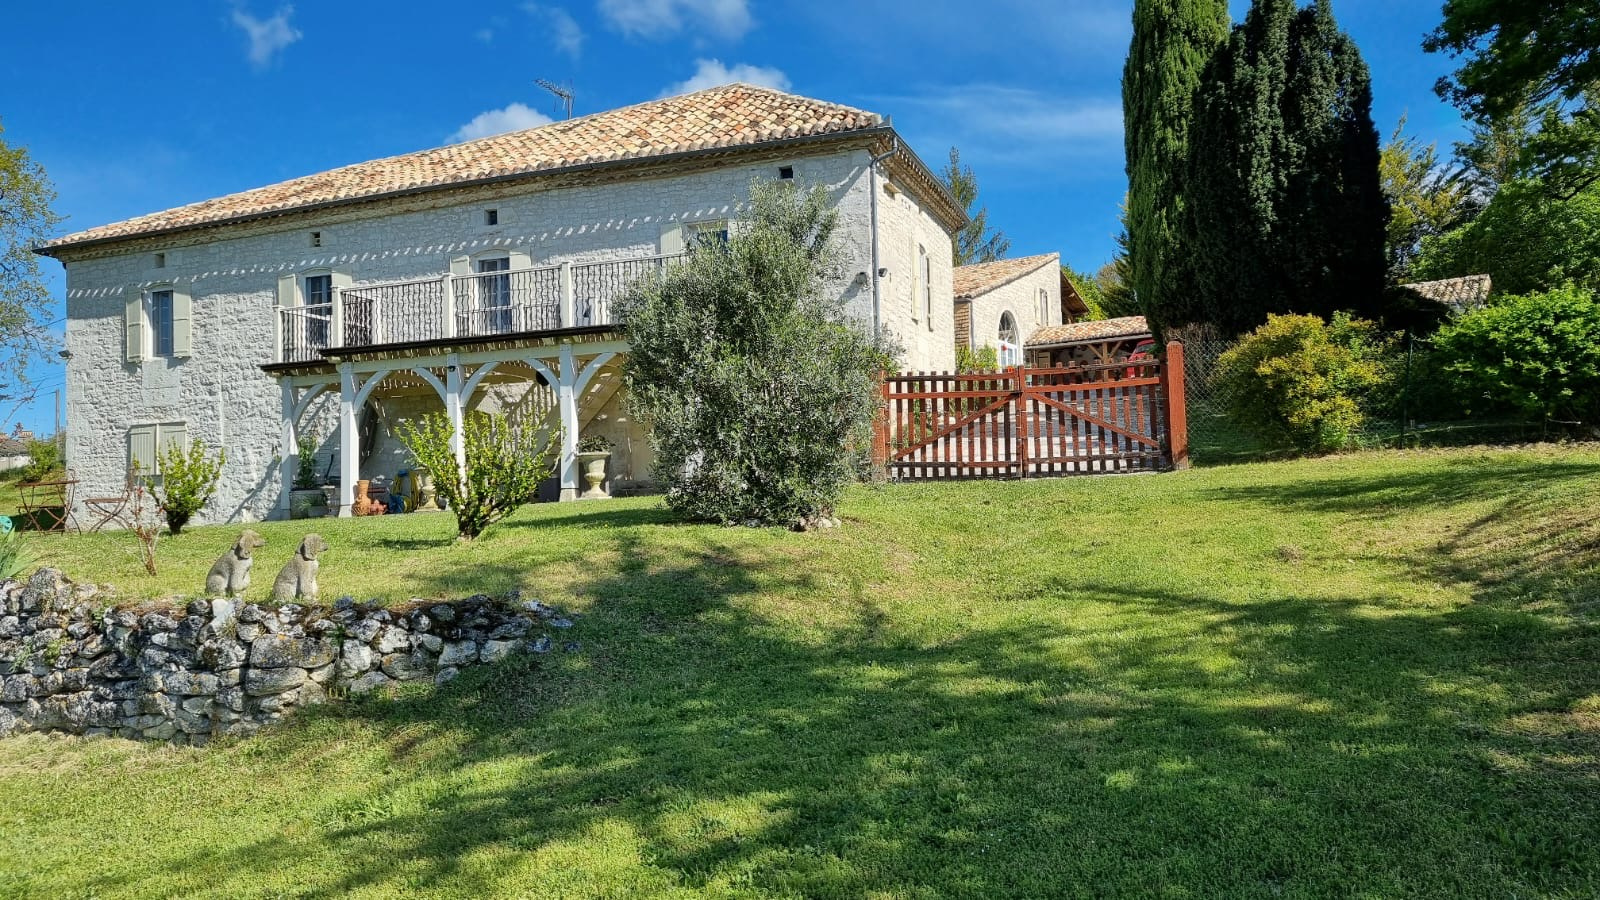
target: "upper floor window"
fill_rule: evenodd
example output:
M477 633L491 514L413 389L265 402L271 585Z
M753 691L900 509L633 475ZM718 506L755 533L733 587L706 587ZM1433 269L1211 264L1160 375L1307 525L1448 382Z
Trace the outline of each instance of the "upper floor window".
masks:
M1041 288L1038 293L1038 308L1039 322L1043 325L1047 325L1054 324L1051 317L1048 291Z
M692 250L701 247L724 246L729 242L729 227L726 219L708 222L692 223L685 226L686 248Z
M923 303L929 331L934 330L933 313L933 294L931 282L931 258L924 247L919 244L918 249L919 258L918 262L923 298Z
M509 273L511 262L508 256L491 256L479 258L476 262L476 270L482 277L477 278L481 325L492 332L504 332L510 329L512 316L511 301L511 277Z
M160 357L169 357L174 355L174 342L173 291L169 289L152 291L150 295L150 317L153 355Z
M484 210L483 219L484 226L495 226L499 224L499 210L492 208Z

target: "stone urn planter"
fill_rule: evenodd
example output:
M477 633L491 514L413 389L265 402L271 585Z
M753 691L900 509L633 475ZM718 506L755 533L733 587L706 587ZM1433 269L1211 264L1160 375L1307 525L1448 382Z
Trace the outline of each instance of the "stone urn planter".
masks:
M610 449L601 451L580 451L577 455L581 473L589 488L581 494L581 498L586 499L605 498L609 496L602 487L607 474L607 465L611 455Z
M290 519L314 518L326 516L328 509L326 495L320 487L292 489L290 495Z

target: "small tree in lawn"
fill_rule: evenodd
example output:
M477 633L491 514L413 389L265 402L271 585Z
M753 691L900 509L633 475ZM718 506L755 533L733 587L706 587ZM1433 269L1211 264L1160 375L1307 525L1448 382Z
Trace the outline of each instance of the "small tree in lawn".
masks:
M858 475L879 400L878 376L892 357L887 341L870 337L861 324L848 318L829 279L837 274L831 251L836 218L822 189L801 192L788 185L754 183L747 213L726 243L702 246L662 277L634 285L618 306L631 347L625 369L633 409L651 429L658 478L667 486L667 504L688 517L727 523L806 525L830 516L845 486Z
M177 444L169 444L159 454L159 479L147 478L150 493L164 516L171 534L177 537L195 513L204 508L214 494L226 457L226 451L220 448L215 457L210 456L203 441L195 440L186 448Z
M446 414L436 413L401 422L396 431L418 464L434 473L437 490L457 518L459 538L469 540L477 538L483 531L519 507L536 499L539 484L552 474L561 442L559 430L544 430L521 405L505 415L471 412L462 419L466 461L465 472L459 470L451 445L453 430Z

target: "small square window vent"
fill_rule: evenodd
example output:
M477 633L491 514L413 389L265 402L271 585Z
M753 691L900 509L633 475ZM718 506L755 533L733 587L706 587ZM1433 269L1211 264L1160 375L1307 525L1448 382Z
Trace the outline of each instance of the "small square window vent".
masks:
M794 177L794 168L791 166L784 166L779 168L779 177L783 180L792 180Z
M487 226L494 226L499 224L499 217L497 209L486 209L484 212L484 224Z
M153 266L158 269L166 267L167 256L164 252L154 253Z
M314 231L310 233L310 246L314 248L319 248L323 246L323 239L321 231Z

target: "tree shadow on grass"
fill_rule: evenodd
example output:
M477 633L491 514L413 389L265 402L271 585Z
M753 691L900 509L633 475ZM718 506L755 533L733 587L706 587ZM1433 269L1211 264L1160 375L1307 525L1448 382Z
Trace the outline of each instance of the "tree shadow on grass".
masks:
M1031 604L1059 603L1055 616L1021 608L946 639L918 642L884 624L892 616L862 592L841 596L808 573L707 537L694 554L653 552L637 535L619 531L614 548L629 564L584 585L595 603L577 631L584 653L521 657L468 673L440 691L327 708L262 739L252 753L297 758L343 727L383 734L392 772L353 794L331 792L308 822L179 863L235 871L240 885L302 863L312 847L337 847L337 866L304 866L303 895L334 897L352 891L488 894L535 890L640 894L679 888L815 896L1041 896L1067 893L1221 895L1592 893L1600 874L1586 837L1600 828L1591 735L1559 741L1517 723L1528 710L1567 709L1595 688L1591 667L1542 665L1560 630L1507 610L1404 611L1376 597L1235 601L1203 594L1066 580L1040 585ZM846 606L850 615L809 629L772 618L750 599L778 594ZM1595 638L1559 650L1592 662Z

